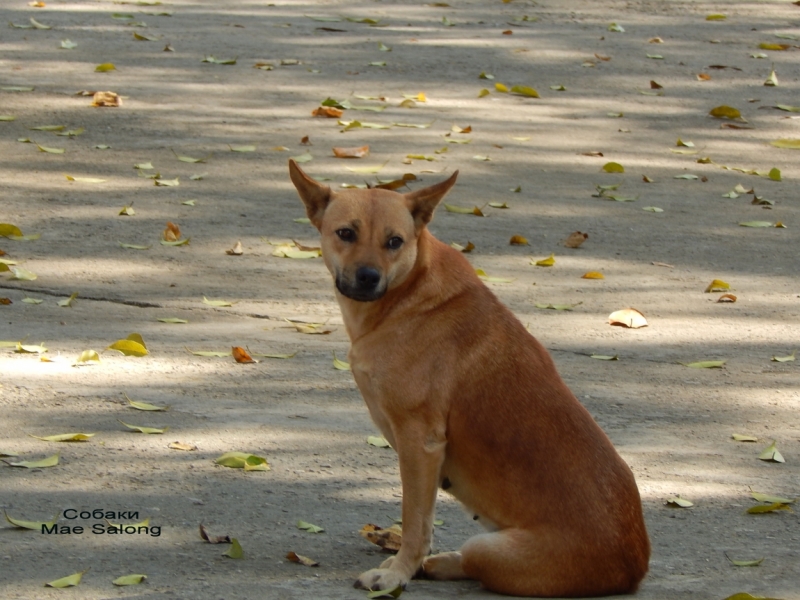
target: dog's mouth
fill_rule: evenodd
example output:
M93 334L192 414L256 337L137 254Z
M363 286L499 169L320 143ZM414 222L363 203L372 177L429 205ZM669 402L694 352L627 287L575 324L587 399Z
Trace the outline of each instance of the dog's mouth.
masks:
M352 280L340 275L337 276L335 282L337 290L346 297L360 302L369 302L378 300L383 297L386 292L386 286L382 278L377 272L369 273L370 276L366 277L359 271L356 272L356 277Z

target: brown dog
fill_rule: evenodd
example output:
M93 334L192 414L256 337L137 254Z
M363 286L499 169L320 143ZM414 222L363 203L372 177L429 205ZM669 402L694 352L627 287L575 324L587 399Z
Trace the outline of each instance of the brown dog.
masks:
M581 597L634 592L647 571L650 548L639 495L632 473L598 425L561 380L548 353L483 284L462 254L434 238L426 228L438 203L455 183L457 172L444 182L406 194L379 189L334 191L306 176L294 161L289 162L290 175L312 223L320 232L324 262L335 279L336 294L352 346L349 355L353 375L370 411L371 417L398 454L402 488L402 546L397 555L359 577L355 587L390 590L404 585L419 572L432 579L475 579L488 589L511 595ZM439 485L455 496L491 531L469 539L460 551L430 556L436 492Z

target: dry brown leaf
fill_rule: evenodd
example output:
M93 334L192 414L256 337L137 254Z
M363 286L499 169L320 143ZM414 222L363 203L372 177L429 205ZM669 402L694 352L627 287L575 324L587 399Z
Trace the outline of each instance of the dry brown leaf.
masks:
M290 561L301 564L305 566L314 567L318 567L320 563L312 559L298 554L292 551L286 554L286 559Z
M367 145L359 147L333 147L332 150L334 155L338 158L361 158L369 154L370 147Z
M717 299L718 304L719 303L733 303L737 301L737 296L734 295L729 293L727 293L722 295Z
M100 91L93 93L93 101L91 106L96 107L119 107L122 103L122 98L116 93L108 91Z
M333 107L321 106L312 111L312 116L316 117L329 118L340 118L343 114L343 110Z
M200 537L205 541L212 544L231 543L231 539L229 535L221 536L210 536L207 531L202 522L199 526Z
M292 240L296 248L301 251L314 252L321 251L321 247L315 246L308 246L301 244L295 240Z
M520 235L513 235L510 239L509 245L514 245L530 245L529 244L528 240L524 237Z
M310 140L309 136L307 135L302 138L301 139L300 144L303 145L313 145Z
M580 153L583 155L593 157L602 157L605 155L601 152L597 151L589 151L591 152L586 152Z
M10 298L4 297L0 297L0 305L10 305L12 304L12 300Z
M162 237L164 241L173 242L177 241L181 239L181 234L179 226L176 224L171 222L167 222L165 230L163 232Z
M703 81L707 81L711 80L711 76L709 74L703 73L698 73L696 76L698 80Z
M237 363L256 363L259 362L252 358L246 350L240 347L232 347L232 354Z
M609 325L621 326L629 328L640 328L648 325L647 320L641 312L633 308L628 308L613 312L609 317Z
M564 246L570 248L576 248L580 247L583 242L588 238L588 234L578 231L574 231L564 242Z
M398 525L393 525L386 529L380 527L372 524L366 524L359 532L360 535L372 543L389 552L395 553L399 551L402 540L402 528Z
M243 249L242 245L240 241L237 241L235 245L230 249L226 250L226 254L230 255L234 255L238 256L243 254Z
M606 56L595 53L594 56L598 59L606 62L611 60L611 58L610 56Z
M650 84L650 88L653 89L663 89L663 86L655 81L651 79Z

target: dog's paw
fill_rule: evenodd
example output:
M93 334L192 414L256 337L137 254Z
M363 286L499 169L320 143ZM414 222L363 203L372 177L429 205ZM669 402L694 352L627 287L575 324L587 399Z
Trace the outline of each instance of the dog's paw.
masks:
M355 588L369 590L369 591L384 590L390 591L398 588L405 589L409 579L396 571L379 567L378 569L372 569L362 574L357 580L354 585Z

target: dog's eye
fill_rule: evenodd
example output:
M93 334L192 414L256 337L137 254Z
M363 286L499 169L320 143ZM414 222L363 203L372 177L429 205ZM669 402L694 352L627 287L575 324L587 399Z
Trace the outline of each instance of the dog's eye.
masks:
M400 248L404 242L402 238L396 236L389 239L386 244L388 249L392 250L396 250Z
M341 240L345 242L351 242L355 241L356 235L354 230L347 228L343 228L335 231L336 233Z

